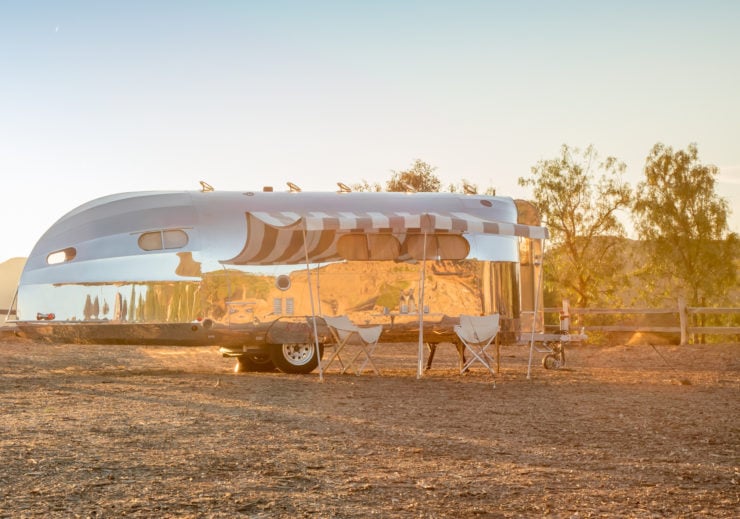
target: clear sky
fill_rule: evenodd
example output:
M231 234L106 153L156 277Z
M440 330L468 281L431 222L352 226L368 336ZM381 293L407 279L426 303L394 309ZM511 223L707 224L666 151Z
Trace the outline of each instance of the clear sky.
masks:
M721 172L717 191L731 201L733 230L740 232L740 1L415 1L66 1L0 0L0 260L28 255L39 236L61 215L92 198L123 191L198 189L202 179L220 190L256 190L267 184L281 190L289 180L308 190L336 190L336 182L384 181L419 158L433 165L444 185L466 179L482 187L495 186L499 194L527 198L528 192L516 184L540 160L556 156L562 144L583 148L592 143L602 156L613 155L627 163L630 184L640 181L645 157L656 141L682 149L695 141L703 162L717 165Z

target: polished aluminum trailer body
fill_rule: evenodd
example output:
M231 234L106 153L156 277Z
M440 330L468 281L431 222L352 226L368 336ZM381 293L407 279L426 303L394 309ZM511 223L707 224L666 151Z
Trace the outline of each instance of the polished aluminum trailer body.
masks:
M535 259L547 232L532 221L521 222L520 212L511 198L443 193L345 193L192 191L124 193L101 198L78 207L60 219L41 237L28 259L19 283L15 308L19 333L31 337L70 342L151 344L220 345L225 353L258 361L270 358L280 347L289 358L285 344L309 356L314 337L312 318L324 315L348 315L354 322L384 325L383 342L414 341L422 321L426 341L441 342L455 338L452 329L460 313L500 313L504 337L513 338L522 328L532 294L521 294L521 277L536 279ZM320 342L326 337L319 326ZM294 371L307 370L310 363Z

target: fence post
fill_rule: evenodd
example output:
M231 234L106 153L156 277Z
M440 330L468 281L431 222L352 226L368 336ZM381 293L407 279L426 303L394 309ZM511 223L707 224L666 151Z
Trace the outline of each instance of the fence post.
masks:
M686 300L682 297L679 297L678 302L679 321L681 337L680 341L680 345L688 345L688 316L686 304Z
M560 315L560 331L569 332L571 323L570 316L569 299L565 298L562 301L562 309Z

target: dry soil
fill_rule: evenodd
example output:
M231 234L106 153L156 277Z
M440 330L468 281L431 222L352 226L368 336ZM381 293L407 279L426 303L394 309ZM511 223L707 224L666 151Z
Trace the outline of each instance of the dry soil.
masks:
M488 373L478 367L464 377L456 373L454 348L442 345L431 371L416 379L415 345L382 346L377 359L383 376L339 374L332 368L321 383L317 373L301 376L276 373L233 374L233 361L220 357L214 348L48 345L9 339L0 341L0 517L409 517L737 517L740 513L740 378L739 345L569 347L567 370L547 371L538 364L543 354L537 353L531 379L526 379L527 346L504 346L495 389Z

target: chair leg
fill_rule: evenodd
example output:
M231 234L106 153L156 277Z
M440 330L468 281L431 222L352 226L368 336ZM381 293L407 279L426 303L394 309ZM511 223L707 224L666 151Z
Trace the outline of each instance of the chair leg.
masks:
M372 358L372 356L377 346L377 343L374 343L368 350L367 345L363 344L360 345L361 348L348 363L347 367L342 370L341 373L344 374L355 362L360 355L360 354L364 352L366 357L362 364L361 364L359 368L355 368L355 374L359 376L369 362L374 372L378 375L380 375L380 371L375 364Z
M343 374L347 372L353 365L356 360L362 352L358 351L348 362L346 366L343 366L342 371L341 369L340 374ZM357 372L357 370L355 367L355 372Z
M322 370L327 370L335 359L337 360L340 366L340 372L343 373L347 369L344 364L341 358L340 353L344 347L346 343L336 344L334 351L327 360L319 360L322 364Z
M490 360L491 358L485 350L487 349L483 347L480 351L476 352L474 348L467 346L467 348L473 356L467 363L465 363L461 371L461 375L470 368L470 367L476 360L485 366L495 380L495 374L493 370L490 365Z

